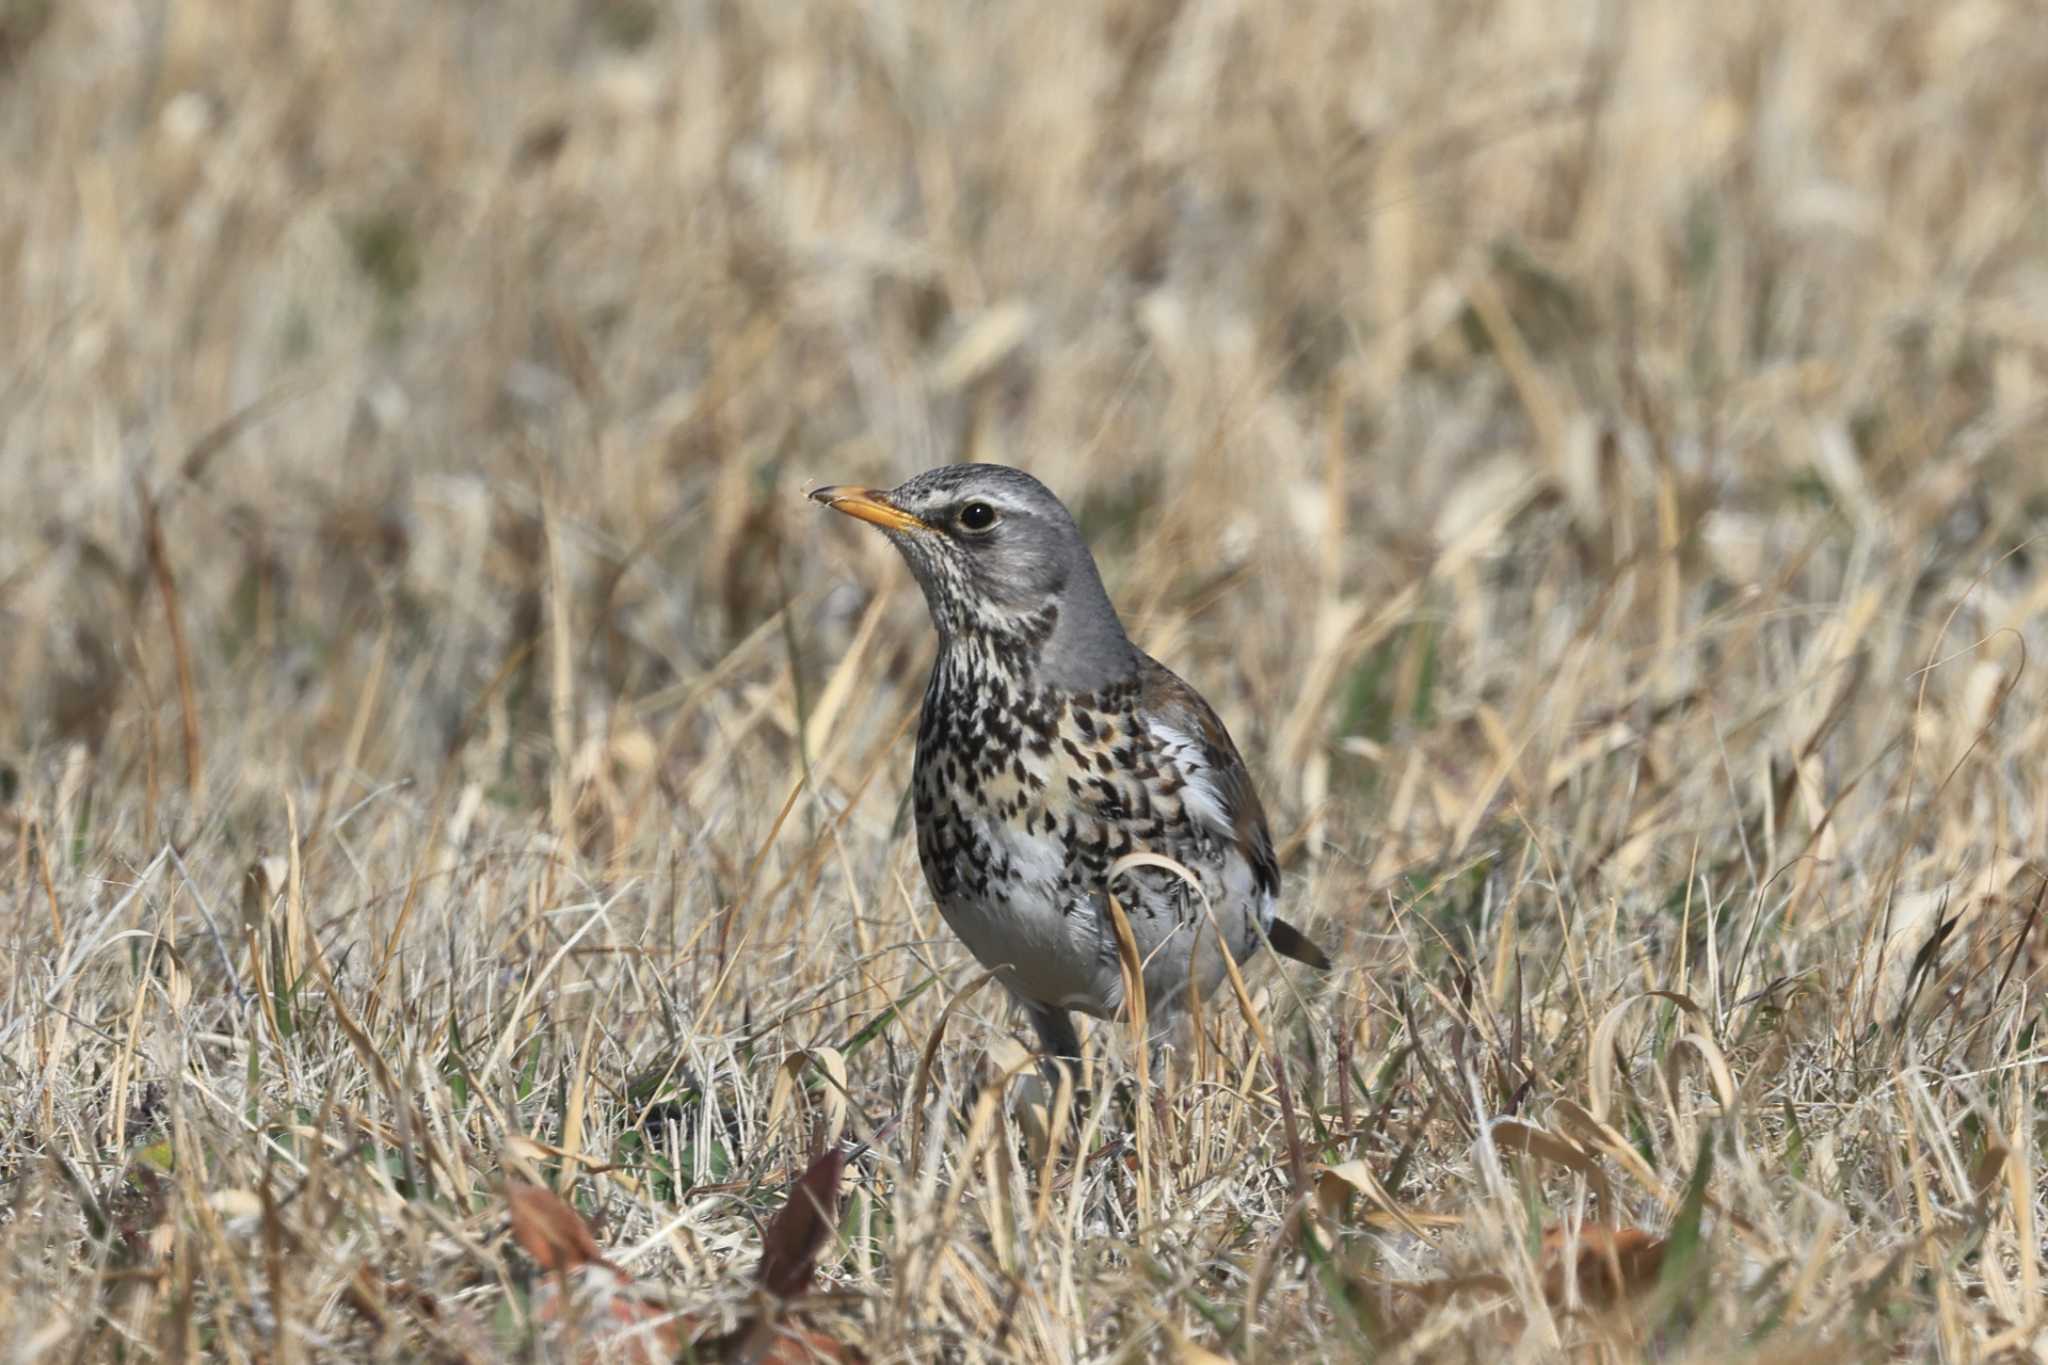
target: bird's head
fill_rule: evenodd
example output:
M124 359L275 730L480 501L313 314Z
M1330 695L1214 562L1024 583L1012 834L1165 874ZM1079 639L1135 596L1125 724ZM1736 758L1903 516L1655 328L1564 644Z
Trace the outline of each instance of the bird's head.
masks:
M1000 465L963 464L934 468L886 491L838 484L812 490L811 499L880 528L904 557L924 592L930 614L944 644L975 644L1023 649L1026 661L1046 682L1074 690L1089 690L1130 675L1137 658L1109 601L1091 555L1072 516L1050 490L1026 472Z

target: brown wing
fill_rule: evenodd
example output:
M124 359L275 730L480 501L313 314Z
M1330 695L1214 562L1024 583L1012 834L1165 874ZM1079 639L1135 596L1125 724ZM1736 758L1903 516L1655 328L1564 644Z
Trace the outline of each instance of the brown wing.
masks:
M1142 655L1139 704L1142 714L1158 720L1196 742L1204 770L1187 774L1188 780L1208 790L1217 809L1207 821L1242 851L1252 870L1257 889L1263 894L1278 896L1280 872L1263 808L1245 765L1228 732L1209 704L1190 686L1160 663ZM1200 818L1206 813L1193 803L1188 808Z

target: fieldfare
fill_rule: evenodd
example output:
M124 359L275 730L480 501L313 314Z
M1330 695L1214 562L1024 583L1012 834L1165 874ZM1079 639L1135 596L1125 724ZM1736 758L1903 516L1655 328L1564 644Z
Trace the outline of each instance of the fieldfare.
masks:
M1192 991L1205 997L1226 974L1217 935L1240 962L1265 941L1283 955L1325 969L1329 959L1300 932L1275 916L1281 873L1261 805L1245 765L1221 721L1199 693L1128 640L1073 516L1042 483L1017 469L985 463L936 468L886 491L846 486L818 487L810 498L882 529L908 563L923 591L940 643L919 719L913 784L915 827L922 870L944 920L1025 1009L1051 1058L1079 1059L1071 1010L1108 1019L1123 1005L1124 979L1104 893L1112 891L1127 917L1139 956L1155 1043ZM1136 850L1164 855L1192 871L1200 886L1157 866L1131 866L1107 883L1110 866Z

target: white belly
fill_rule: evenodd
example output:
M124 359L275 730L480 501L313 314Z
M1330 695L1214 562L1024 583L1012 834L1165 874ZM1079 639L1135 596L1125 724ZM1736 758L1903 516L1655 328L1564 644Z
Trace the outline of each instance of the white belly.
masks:
M1007 989L1026 999L1107 1018L1122 1000L1122 980L1114 944L1092 899L1082 901L1062 892L1061 881L1065 866L1062 848L1055 836L1020 833L1013 825L977 820L976 831L1001 860L1006 855L1013 875L1001 888L991 884L990 896L958 895L939 907L949 926L983 965L994 970Z

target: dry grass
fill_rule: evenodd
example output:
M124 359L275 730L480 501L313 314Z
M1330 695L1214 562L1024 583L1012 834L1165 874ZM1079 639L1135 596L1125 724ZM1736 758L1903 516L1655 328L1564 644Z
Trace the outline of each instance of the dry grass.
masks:
M0 0L0 470L0 909L0 1335L17 1359L573 1358L593 1339L533 1311L541 1274L508 1239L501 1181L545 1180L595 1217L602 1249L675 1307L732 1324L749 1294L762 1220L823 1143L865 1141L811 1321L883 1359L1725 1358L2041 1358L2048 761L2048 26L2025 0L1762 6L1458 3L763 6L688 3L243 5ZM1216 701L1250 758L1287 849L1289 909L1342 958L1327 982L1247 963L1250 1015L1223 993L1156 1099L1087 1114L1086 1157L1038 1156L1012 1019L928 906L900 805L930 637L914 589L884 544L800 501L809 480L885 481L966 455L1027 465L1078 508L1136 636ZM1543 1230L1607 1221L1668 1241L1578 1254ZM1094 1031L1095 1066L1128 1071L1123 1035Z

